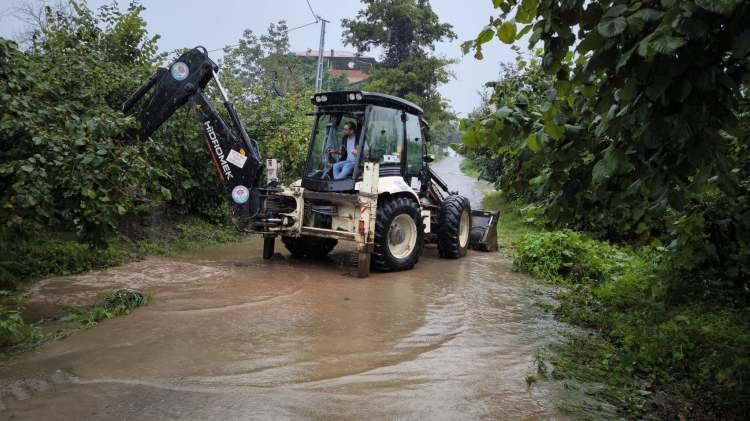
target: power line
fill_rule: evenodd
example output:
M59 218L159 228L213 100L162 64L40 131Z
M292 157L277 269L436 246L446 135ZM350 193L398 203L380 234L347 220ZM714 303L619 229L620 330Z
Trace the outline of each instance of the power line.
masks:
M317 20L313 22L312 22L299 26L292 28L286 31L287 33L299 29L316 24L320 21Z
M306 0L308 7L312 15L316 21L317 24L319 17L314 11L309 0Z
M316 21L305 24L295 27L286 30L285 33L287 33L300 29L319 23L317 19ZM233 48L238 46L241 44L232 44L234 45L229 45L219 48L207 50L207 52L214 52L223 50L227 48ZM179 52L184 49L177 49L166 52L167 55Z

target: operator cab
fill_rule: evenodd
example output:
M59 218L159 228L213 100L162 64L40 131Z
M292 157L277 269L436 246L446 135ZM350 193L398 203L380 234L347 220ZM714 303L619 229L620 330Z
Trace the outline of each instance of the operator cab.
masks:
M408 184L414 176L417 180L423 165L426 125L421 118L423 110L411 102L389 95L356 91L318 93L310 99L318 108L302 184L307 189L318 191L353 191L362 174L364 162L379 162L380 176L402 176ZM355 153L347 154L347 138L344 127L354 127ZM352 166L343 177L340 171L343 166Z

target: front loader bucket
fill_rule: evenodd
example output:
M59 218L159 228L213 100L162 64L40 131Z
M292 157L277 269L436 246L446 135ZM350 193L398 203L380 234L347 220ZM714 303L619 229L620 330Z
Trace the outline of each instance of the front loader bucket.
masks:
M476 250L488 252L498 250L497 231L497 226L499 218L499 211L495 212L491 212L478 210L472 210L472 227L470 235L470 248Z

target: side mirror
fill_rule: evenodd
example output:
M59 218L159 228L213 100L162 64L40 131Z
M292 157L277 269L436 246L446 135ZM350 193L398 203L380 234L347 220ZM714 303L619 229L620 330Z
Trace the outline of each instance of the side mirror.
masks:
M435 158L434 155L430 154L425 154L427 155L423 155L423 160L424 162L430 164L428 163L434 162Z

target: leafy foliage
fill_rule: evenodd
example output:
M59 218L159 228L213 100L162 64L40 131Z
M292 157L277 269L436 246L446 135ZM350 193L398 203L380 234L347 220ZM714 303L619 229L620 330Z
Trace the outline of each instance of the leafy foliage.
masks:
M527 58L519 56L514 67L506 66L501 80L490 85L492 90L487 106L463 124L467 151L482 160L480 168L509 195L529 201L528 214L554 227L572 227L615 241L652 241L656 238L669 246L675 270L683 264L693 267L689 280L675 278L668 298L676 302L685 299L684 291L695 291L710 285L723 285L717 293L742 306L748 301L746 265L741 261L749 244L741 234L750 226L746 197L748 181L748 104L745 97L750 70L748 50L742 46L743 30L734 24L750 13L745 2L717 8L703 3L665 2L655 5L638 2L538 3L529 0L518 3L497 2L502 15L465 46L480 52L488 30L497 31L513 17L526 25L518 33L530 32L530 45L544 40L544 47ZM706 263L700 269L679 256ZM620 18L625 20L626 28L620 32ZM579 25L577 33L571 32L570 25Z
M226 223L225 201L203 141L187 108L178 112L149 140L123 148L115 142L121 132L137 123L117 111L125 99L152 75L157 65L163 64L167 57L156 53L157 36L149 36L142 18L143 6L132 1L123 13L115 2L92 12L84 3L74 2L66 14L47 8L44 16L46 23L35 29L29 48L23 51L12 41L0 39L0 89L0 214L3 236L15 233L28 241L2 243L8 260L3 260L0 277L4 285L16 279L32 278L51 273L73 273L122 260L110 253L104 243L120 235L137 236L141 227L163 214L193 214L216 223ZM246 58L249 40L241 52L228 51L225 68L231 70L227 83L234 97L239 99L238 109L252 136L260 140L264 154L286 159L290 176L301 173L310 125L306 113L311 111L304 80L275 78L290 61L284 22L280 22L258 41L261 54L255 63L262 71L257 83L251 84L235 71ZM32 271L21 267L29 262L25 255L49 262ZM53 233L47 238L37 234L41 229ZM293 70L292 74L312 73Z
M634 387L629 377L635 377L640 385L630 393L646 396L662 391L670 392L668 397L650 401L648 406L628 407L631 416L639 417L655 411L664 414L684 411L685 402L694 407L692 415L698 418L739 417L747 411L747 379L750 374L750 323L744 311L696 304L665 307L659 300L665 293L663 277L658 269L665 258L666 249L645 249L639 253L598 241L580 233L565 230L525 234L519 242L515 263L521 268L543 279L570 286L562 295L558 314L565 320L600 330L608 340L617 346L604 352L589 349L597 355L586 364L605 365L600 373L611 373L606 377L586 379L593 382L607 381L610 387ZM600 397L607 399L618 395L613 393L600 393ZM562 361L561 370L567 370L566 362ZM577 370L571 374L577 377L581 373ZM614 404L622 405L622 401L612 400ZM562 350L564 356L569 350Z
M47 8L48 25L38 33L36 39L28 51L20 51L12 41L0 40L0 77L8 81L0 86L1 103L0 136L5 140L0 147L0 212L6 224L36 223L55 230L74 232L90 242L100 242L120 228L123 222L154 211L168 203L177 207L190 205L188 198L198 191L197 196L214 197L201 202L215 205L218 191L215 180L201 176L210 168L205 151L194 148L189 142L200 139L168 125L153 139L132 147L118 147L114 141L121 132L136 123L117 111L124 99L152 74L154 64L160 59L156 54L156 37L148 37L142 17L143 6L133 2L123 14L116 5L103 6L96 15L80 3L72 3L76 12L70 15L56 14ZM203 163L196 165L198 155Z
M660 248L658 260L647 264L627 263L623 272L599 276L596 285L587 270L598 247L565 231L526 245L539 253L518 264L545 277L565 278L568 263L584 271L570 278L577 284L569 305L562 310L571 320L601 328L614 343L618 359L667 382L675 380L675 393L691 399L701 417L740 416L747 408L739 396L746 391L747 366L745 353L731 359L738 346L745 348L750 322L744 315L750 302L748 267L750 209L748 205L750 120L747 97L750 66L747 22L750 17L750 4L739 1L571 1L493 1L498 13L476 38L463 45L481 59L482 45L497 37L506 44L528 39L530 48L541 47L529 57L519 56L514 66L506 66L500 80L492 85L487 104L464 122L466 152L477 159L484 176L496 182L510 198L526 201L526 217L556 228L584 230L599 238ZM578 251L577 244L595 251Z
M246 123L249 136L260 140L261 153L265 156L283 159L285 167L284 176L288 179L300 178L303 170L313 120L308 114L315 110L308 98L313 94L314 80L314 62L301 60L289 51L289 43L285 21L270 25L267 33L258 39L250 30L246 30L237 47L225 48L225 68L230 74L224 77L224 82L242 118ZM324 76L324 85L334 89L343 89L345 76L334 78L328 72Z
M24 320L21 313L22 307L23 296L5 291L0 289L0 355L3 355L8 350L23 344L36 344L40 342L44 339L44 335L38 328L28 325Z
M268 94L278 96L294 95L312 91L315 85L315 69L317 61L301 59L289 50L288 26L284 20L274 23L270 23L266 33L258 37L249 29L245 30L237 46L224 48L224 62L222 67L230 72L233 79L246 89L253 89L254 93L262 96ZM346 76L342 74L336 77L328 72L324 72L323 84L324 90L344 90L347 83Z
M69 325L67 329L75 329L92 327L102 321L129 314L133 310L139 307L147 305L150 300L150 296L137 291L126 289L120 289L99 298L93 307L86 307L69 309L67 313L62 320Z

